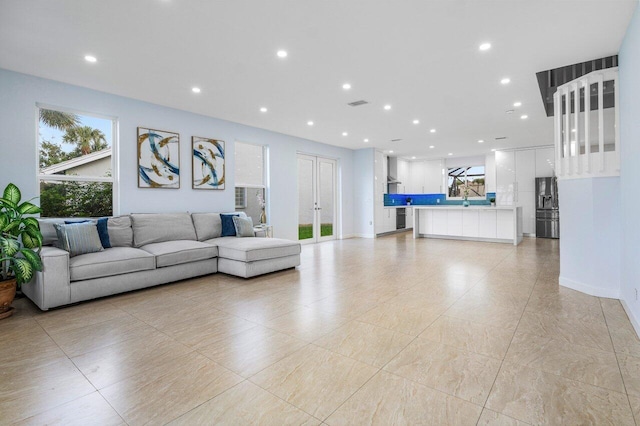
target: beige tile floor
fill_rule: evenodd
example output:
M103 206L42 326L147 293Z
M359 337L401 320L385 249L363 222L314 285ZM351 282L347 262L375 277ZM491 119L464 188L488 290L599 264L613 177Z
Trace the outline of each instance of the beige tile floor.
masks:
M217 274L41 313L27 299L16 300L17 315L0 323L0 424L120 425L171 424L349 425L358 424L493 425L560 424L629 425L640 424L640 344L619 301L592 297L558 286L558 241L527 239L517 247L499 244L417 239L406 233L372 240L356 239L304 246L301 267L249 280Z

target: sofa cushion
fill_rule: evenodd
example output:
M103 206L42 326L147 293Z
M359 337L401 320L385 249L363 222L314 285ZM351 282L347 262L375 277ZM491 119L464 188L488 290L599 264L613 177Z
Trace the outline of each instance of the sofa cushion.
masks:
M94 219L72 220L74 219L65 220L65 224L82 223L90 222L95 224L97 228L98 234L103 248L111 248L107 225L108 218L104 217L105 218Z
M133 243L133 231L131 225L131 218L127 215L122 216L112 217L107 220L107 228L111 247L132 247Z
M232 214L220 214L222 226L222 237L235 236L236 234L235 226L233 221L233 217L238 217L239 214L234 213Z
M140 248L156 256L156 264L158 268L214 258L218 255L218 250L217 246L196 241L186 240L171 241L148 244Z
M222 227L220 215L219 213L192 213L192 219L196 232L198 242L220 237L222 232Z
M166 242L180 240L197 240L196 233L191 217L190 213L175 213L171 214L131 214L134 239L134 247L141 247L153 243Z
M88 221L79 223L67 224L54 224L57 234L59 247L69 252L72 257L84 254L98 252L104 250L101 242L99 236L95 223Z
M233 221L237 237L254 237L255 235L253 227L253 222L251 218L245 218L233 216Z
M56 224L64 224L66 220L59 218L38 218L41 233L43 237L43 246L47 246L54 245L58 239L56 230L54 226Z
M242 238L229 237L223 238L215 239L215 243L218 247L218 256L221 258L236 260L245 262L276 258L299 254L301 251L300 243L288 240L281 239L252 237Z
M74 257L69 260L70 278L71 282L117 275L140 271L155 269L155 260L154 256L143 250L127 247L113 247L100 252L85 254Z

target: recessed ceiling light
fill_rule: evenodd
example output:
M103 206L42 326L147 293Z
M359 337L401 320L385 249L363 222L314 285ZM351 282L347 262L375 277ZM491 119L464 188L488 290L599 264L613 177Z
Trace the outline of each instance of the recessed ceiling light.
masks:
M518 101L519 102L516 102L512 105L515 107L519 107L523 104L522 103Z
M288 55L287 51L283 50L279 50L278 52L277 50L277 56L280 58L286 58Z
M448 153L449 156L452 156L454 154L452 153Z
M428 147L431 149L434 149L436 147L432 145Z
M348 136L348 132L342 132L342 136Z
M524 114L526 115L521 115L521 117L519 118L523 119L523 120L528 118L528 115Z
M348 90L351 89L351 84L347 83L346 83L342 85L342 87L344 90Z
M491 149L491 152L495 152L497 150L495 149Z
M482 43L479 47L480 52L481 51L485 51L490 49L491 48L491 44L487 42L484 43Z
M195 93L200 93L201 91L202 90L198 87L192 87L192 92Z
M385 111L386 110L390 110L391 109L391 105L388 105L388 104L384 106Z
M509 84L511 80L509 79L511 78L504 78L499 82L504 85Z
M484 143L484 140L480 139L482 140L478 140L478 143Z
M93 63L97 62L97 58L95 56L89 55L87 55L83 58L88 62Z
M314 124L314 122L312 121L308 121L307 124L309 126L313 126Z
M416 157L414 156L412 156L411 159L416 159Z
M389 150L389 153L394 153L394 151L393 150Z
M413 122L413 124L417 124L416 125L420 123L421 122L417 119L414 119Z
M435 133L436 131L436 129L430 129L430 133Z
M369 140L370 139L366 138L364 140L365 143L369 142Z
M268 111L266 107L262 107L259 109L261 110L259 111L264 113Z

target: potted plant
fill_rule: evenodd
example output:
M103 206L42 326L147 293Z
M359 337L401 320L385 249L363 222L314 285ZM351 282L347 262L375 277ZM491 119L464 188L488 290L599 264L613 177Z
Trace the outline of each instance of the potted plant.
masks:
M497 200L493 197L489 199L490 203L491 206L495 206L495 201Z
M0 319L7 318L13 314L14 309L11 305L15 296L16 291L21 285L30 281L36 271L42 270L42 262L39 254L42 246L42 237L38 221L29 215L41 213L41 208L28 201L20 203L21 197L20 189L11 182L5 189L3 195L0 199Z

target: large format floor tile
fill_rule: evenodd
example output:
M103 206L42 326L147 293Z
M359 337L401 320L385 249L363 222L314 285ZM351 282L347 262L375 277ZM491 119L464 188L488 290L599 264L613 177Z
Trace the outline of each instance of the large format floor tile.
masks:
M483 405L488 395L500 367L500 361L484 356L428 340L418 338L383 368L390 372L476 404Z
M499 374L486 406L490 409L532 424L556 425L561 424L633 425L634 422L628 400L625 394L577 382L535 369L505 362Z
M240 424L273 426L296 425L317 425L321 422L250 382L246 381L235 386L216 397L193 409L170 423L171 426L182 425L186 426L207 424L214 425L236 425Z
M368 382L352 397L327 419L325 423L332 425L351 425L358 424L381 425L412 425L416 424L433 425L475 425L482 411L481 407L381 370L375 377Z
M42 312L26 298L15 300L16 313L0 323L0 423L37 424L311 424L476 424L480 425L571 424L625 425L640 421L640 341L619 301L593 297L559 286L558 241L526 238L518 245L413 238L409 232L375 239L350 239L303 246L300 267L246 280L220 273Z
M379 370L361 362L343 356L312 345L298 351L252 377L251 381L266 390L319 419L323 420L350 397L357 390Z

